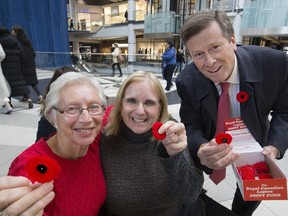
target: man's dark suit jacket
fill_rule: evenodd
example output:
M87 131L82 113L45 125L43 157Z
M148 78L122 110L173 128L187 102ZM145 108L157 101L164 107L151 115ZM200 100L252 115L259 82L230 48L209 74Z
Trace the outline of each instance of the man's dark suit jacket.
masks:
M249 97L245 103L241 103L241 117L257 142L263 147L267 145L274 145L280 152L282 158L288 146L288 59L285 54L280 51L256 46L239 46L236 52L240 82L240 91L244 91L248 93ZM180 118L186 127L189 149L194 159L197 166L202 169L199 159L197 156L197 152L201 144L209 141L214 137L216 128L217 108L219 97L217 90L213 82L200 73L195 64L191 63L178 75L176 82L178 94L181 98ZM272 117L270 122L268 118L270 113Z

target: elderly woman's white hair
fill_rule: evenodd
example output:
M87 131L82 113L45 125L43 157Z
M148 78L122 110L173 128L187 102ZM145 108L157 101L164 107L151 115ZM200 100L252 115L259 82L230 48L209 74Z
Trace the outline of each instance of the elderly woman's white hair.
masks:
M84 84L92 86L96 91L101 101L101 105L105 106L106 108L107 102L106 97L102 88L96 77L90 74L83 72L67 72L59 77L59 78L52 83L50 87L50 90L46 96L45 101L45 107L44 114L47 119L50 123L54 125L53 120L52 122L53 116L54 115L55 117L56 113L56 111L52 108L54 107L58 107L58 105L61 99L60 97L60 93L65 90L68 86L75 85L75 86ZM67 97L70 97L69 92L67 92Z

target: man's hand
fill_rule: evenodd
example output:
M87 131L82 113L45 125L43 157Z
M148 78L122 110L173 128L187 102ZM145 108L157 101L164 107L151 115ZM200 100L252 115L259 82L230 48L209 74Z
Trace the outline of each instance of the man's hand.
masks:
M269 155L272 159L276 160L275 159L280 157L280 153L278 149L273 146L269 145L271 146L267 146L263 147L263 151L261 152L265 155Z
M239 158L239 154L233 152L232 150L232 146L225 143L221 144L218 145L215 140L216 139L213 139L209 142L201 145L199 149L197 154L200 160L201 164L211 169L213 169L217 170L222 169L228 166L234 162Z

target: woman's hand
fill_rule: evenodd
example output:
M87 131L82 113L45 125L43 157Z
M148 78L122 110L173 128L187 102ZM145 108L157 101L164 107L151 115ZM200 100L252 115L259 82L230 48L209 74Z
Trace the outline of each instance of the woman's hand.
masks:
M184 124L175 122L173 121L168 121L162 125L159 129L158 131L160 134L166 132L166 137L162 142L166 149L166 150L170 157L171 156L175 155L183 151L187 146L187 141L186 132Z
M53 182L49 182L44 184L40 184L38 183L32 184L27 178L19 176L4 176L0 178L0 208L1 216L5 216L7 215L11 216L22 215L43 215L43 210L53 199L55 195L53 191Z

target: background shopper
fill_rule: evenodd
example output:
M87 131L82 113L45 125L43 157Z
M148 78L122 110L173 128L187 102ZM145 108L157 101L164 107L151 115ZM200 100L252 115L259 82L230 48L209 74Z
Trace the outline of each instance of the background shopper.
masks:
M31 85L36 93L38 97L38 99L37 103L41 103L43 98L38 86L38 80L37 76L36 71L35 57L36 55L31 42L28 37L26 33L21 26L16 25L12 27L12 32L10 33L16 37L20 44L24 52L24 56L25 58L23 64L23 74L28 85ZM24 101L27 101L27 98L24 97L20 100Z
M33 108L33 103L31 99L29 94L30 92L27 83L23 74L23 66L25 59L23 51L20 46L18 41L10 32L6 27L0 27L0 42L3 48L6 55L5 59L1 62L3 73L10 86L11 90L11 97L16 96L21 96L27 99L28 105L29 108Z
M122 71L120 66L120 62L119 62L118 58L121 54L121 52L120 48L119 48L117 43L114 43L112 46L113 49L112 54L112 73L113 71L112 76L116 75L115 74L115 67L116 65L118 69L120 74L118 77L122 77Z
M1 43L0 46L0 97L3 101L4 105L3 106L4 110L4 114L8 114L12 112L12 108L10 104L10 100L9 97L11 93L11 90L9 85L4 75L3 74L1 63L5 58L5 53L3 49Z

